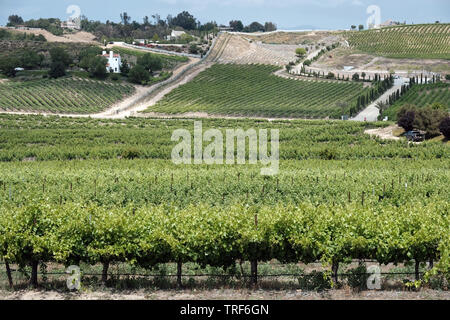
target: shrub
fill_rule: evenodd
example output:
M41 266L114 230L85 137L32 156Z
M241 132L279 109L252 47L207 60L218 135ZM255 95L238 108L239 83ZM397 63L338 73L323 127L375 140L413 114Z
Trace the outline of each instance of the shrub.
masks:
M9 77L13 77L17 74L15 68L19 66L20 62L17 58L13 57L3 57L5 58L0 58L0 71L5 75Z
M153 54L147 53L137 59L137 65L141 65L145 70L152 72L157 71L162 69L163 65L162 59L158 56Z
M397 115L398 122L396 123L406 131L409 131L413 129L414 125L415 116L415 112L416 108L414 106L406 105L400 109Z
M129 73L129 81L133 83L141 84L146 82L150 79L150 75L148 71L141 65L138 64L131 69Z
M337 159L337 154L335 150L334 149L326 148L324 150L320 151L319 155L321 159L328 160L332 160Z
M189 48L189 53L192 54L197 54L199 51L199 47L195 44L191 44Z
M50 49L50 54L52 62L59 62L63 64L65 66L63 67L68 67L72 62L72 60L69 55L63 48L59 47L55 47L55 48Z
M88 69L91 77L93 77L103 79L106 77L107 73L106 66L107 62L106 58L98 56L96 56L90 58L89 65Z
M319 272L314 270L308 275L304 275L298 279L299 283L299 287L300 286L302 290L313 291L322 291L331 288L331 284L330 279L327 275L322 272Z
M346 272L350 275L348 275L347 280L349 286L354 289L361 290L366 290L367 288L367 281L369 276L367 273L367 269L365 265L359 265L358 267L351 269Z
M450 74L446 74L445 77L446 80L450 80Z
M65 66L62 62L58 61L57 62L53 62L50 67L48 74L51 78L56 78L64 76L66 74L65 71Z
M300 57L304 57L306 54L307 53L305 49L303 48L297 48L295 51L296 55Z
M447 112L439 108L435 108L431 106L425 108L421 108L416 111L414 122L414 127L426 132L426 138L432 138L440 135L440 129L439 129L441 121L448 116Z
M122 151L121 156L124 159L132 159L139 158L141 153L139 149L132 147L131 147Z

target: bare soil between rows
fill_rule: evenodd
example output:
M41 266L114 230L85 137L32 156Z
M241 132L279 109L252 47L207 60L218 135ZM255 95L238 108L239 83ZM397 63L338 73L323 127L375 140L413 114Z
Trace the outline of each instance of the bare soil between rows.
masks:
M450 292L426 289L417 292L401 291L366 291L356 292L349 288L335 290L329 290L320 292L297 290L268 290L256 289L258 290L244 289L239 290L233 289L187 290L142 290L120 291L106 289L97 291L68 292L33 290L7 291L0 291L0 300L450 300Z

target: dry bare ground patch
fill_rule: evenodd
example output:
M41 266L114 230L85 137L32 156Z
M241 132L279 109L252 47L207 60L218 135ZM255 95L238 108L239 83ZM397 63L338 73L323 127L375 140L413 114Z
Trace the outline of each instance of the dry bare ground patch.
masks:
M319 292L298 290L260 290L242 289L243 290L229 289L193 290L137 290L118 292L114 290L105 289L101 291L88 291L77 293L50 291L29 290L11 291L0 291L0 300L450 300L450 293L446 291L431 290L425 289L418 292L396 291L369 291L355 292L348 288L343 289Z
M376 136L382 139L393 140L399 140L400 138L394 135L394 131L401 129L396 125L392 125L384 128L370 129L366 130L365 133L371 135Z
M284 65L295 60L295 50L297 46L293 45L269 45L253 41L243 36L235 34L224 34L219 41L224 41L223 46L219 42L214 50L219 50L217 56L214 60L220 63L253 64L261 64ZM211 52L210 56L214 57L216 52Z
M355 70L365 70L369 72L372 71L387 72L390 70L400 71L405 73L424 70L434 72L442 72L446 73L450 72L450 65L447 60L437 59L399 59L380 57L360 52L350 48L340 47L333 50L327 54L320 57L317 61L312 64L313 67L325 69L336 72L344 70L344 66L353 66Z
M294 32L285 32L282 31L278 32L258 34L252 34L248 36L250 39L264 43L273 44L281 44L296 45L300 44L304 42L314 43L318 42L322 42L324 38L331 37L329 36L338 37L337 32L323 31L316 31Z
M96 38L93 34L83 31L78 32L70 34L65 34L62 36L58 36L54 35L46 30L42 29L33 29L29 30L17 30L18 32L23 33L38 35L42 35L46 38L48 42L69 42L88 43L99 44L95 39Z

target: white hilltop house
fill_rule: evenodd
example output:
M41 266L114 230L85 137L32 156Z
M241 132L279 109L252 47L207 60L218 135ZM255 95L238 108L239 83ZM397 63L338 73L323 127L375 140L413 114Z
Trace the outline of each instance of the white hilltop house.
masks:
M388 20L383 23L381 23L380 27L384 27L393 26L399 25L399 23L390 19Z
M180 31L172 30L171 35L166 36L166 40L170 41L170 40L179 38L180 37L185 34L186 34L185 31Z
M75 19L70 18L66 21L61 22L61 28L66 29L70 29L79 30L81 29L80 22L80 18L73 18Z
M109 54L105 51L102 52L102 56L106 58L108 61L106 66L107 70L107 72L111 72L111 69L113 73L119 73L121 72L120 69L122 65L121 57L120 54L113 54L115 53L111 50L109 53Z

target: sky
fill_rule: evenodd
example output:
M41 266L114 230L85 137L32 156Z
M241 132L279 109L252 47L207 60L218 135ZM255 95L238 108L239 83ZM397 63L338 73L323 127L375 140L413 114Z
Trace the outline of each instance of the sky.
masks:
M372 5L378 6L381 22L389 19L410 23L422 23L439 21L444 22L450 22L450 0L301 0L131 0L127 1L119 0L0 0L0 25L6 25L8 16L12 14L19 14L24 20L40 18L59 18L65 21L72 13L67 13L67 8L72 5L78 6L83 14L91 20L110 21L120 22L120 13L126 11L132 20L140 22L145 15L150 17L157 12L164 19L169 14L175 15L183 10L187 10L203 23L210 21L215 21L219 24L227 24L231 20L242 20L245 25L255 21L263 22L270 21L276 23L279 29L317 29L321 30L342 29L347 29L353 24L357 25L362 24L367 26L367 20L372 13L367 13L368 7Z

